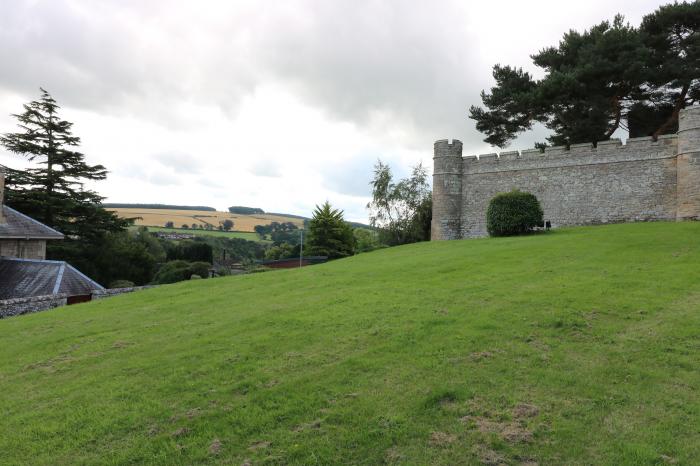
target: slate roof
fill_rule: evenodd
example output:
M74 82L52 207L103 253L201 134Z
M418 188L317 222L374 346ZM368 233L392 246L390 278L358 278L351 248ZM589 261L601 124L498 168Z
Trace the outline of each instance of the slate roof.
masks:
M63 234L13 209L5 205L1 205L5 218L5 222L0 224L0 239L40 239L51 240L64 238Z
M72 296L91 294L95 290L105 290L102 286L92 280L64 261L38 260L1 257L0 262L0 300L27 297L65 294Z

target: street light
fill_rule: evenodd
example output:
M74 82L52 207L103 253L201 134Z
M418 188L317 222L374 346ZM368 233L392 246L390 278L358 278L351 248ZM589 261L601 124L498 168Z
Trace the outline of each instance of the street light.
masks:
M304 229L300 230L300 246L299 261L299 265L300 269L302 267L303 247L303 230Z

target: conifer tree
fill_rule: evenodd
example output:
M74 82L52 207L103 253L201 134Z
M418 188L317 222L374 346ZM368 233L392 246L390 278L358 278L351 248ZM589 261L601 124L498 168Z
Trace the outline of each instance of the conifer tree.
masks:
M343 211L333 208L327 200L322 206L317 206L309 223L309 234L307 246L309 254L327 256L331 259L345 257L354 254L355 246L355 240L351 226L343 219Z
M80 144L80 138L72 134L72 123L62 119L59 115L59 106L47 91L41 88L41 98L24 105L24 113L11 115L16 118L21 131L0 136L0 143L9 151L19 155L34 163L32 168L24 170L8 170L6 200L9 205L43 223L64 233L69 240L96 241L106 232L123 231L131 222L119 218L113 213L105 210L101 205L103 198L96 193L84 187L85 182L106 179L107 171L103 165L88 165L83 154L77 150Z
M490 91L481 94L484 107L471 106L470 118L476 121L476 128L487 136L484 141L503 148L520 133L530 129L536 123L541 123L554 132L547 140L554 145L566 145L607 140L619 129L628 130L632 137L649 135L655 137L677 131L678 115L681 109L700 101L700 0L664 5L653 13L645 16L639 29L630 25L618 14L612 22L605 21L581 33L573 30L564 35L558 46L546 48L531 56L533 63L545 72L543 79L535 80L530 73L510 66L495 65L492 71L496 84Z

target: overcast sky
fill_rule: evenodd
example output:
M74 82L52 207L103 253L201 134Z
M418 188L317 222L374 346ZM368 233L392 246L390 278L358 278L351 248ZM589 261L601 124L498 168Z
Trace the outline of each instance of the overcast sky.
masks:
M492 152L467 116L468 106L480 103L479 91L492 85L491 68L495 63L516 65L534 71L528 55L555 43L571 28L582 30L619 12L634 24L664 2L644 0L590 0L583 2L536 0L440 1L289 0L279 1L32 0L0 0L0 133L17 130L10 113L22 112L22 103L39 97L39 86L45 86L63 108L63 117L73 123L89 163L102 163L111 171L107 180L91 186L112 202L129 202L209 205L222 210L231 205L257 206L269 211L309 215L315 205L326 200L345 210L347 219L366 222L372 169L377 158L389 163L397 176L403 176L419 161L432 170L432 146L435 139L454 138L464 141L465 154ZM524 136L510 147L523 150L544 137L542 131ZM24 166L21 159L0 150L0 163L13 167Z

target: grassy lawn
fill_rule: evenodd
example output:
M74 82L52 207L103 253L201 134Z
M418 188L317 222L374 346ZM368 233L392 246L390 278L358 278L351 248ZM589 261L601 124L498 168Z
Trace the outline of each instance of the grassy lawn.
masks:
M0 321L0 464L369 464L592 464L615 465L698 464L700 446L700 223L650 223L569 229L531 237L426 243L392 248L308 268L182 283L91 303Z
M258 242L264 242L256 233L248 232L231 231L207 230L198 230L159 227L148 226L148 230L154 232L165 232L172 233L191 234L197 236L214 236L230 238L238 238Z

